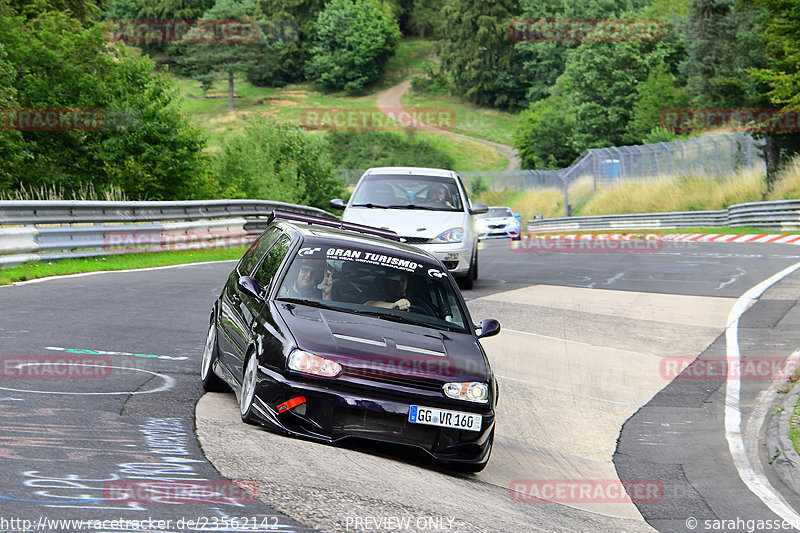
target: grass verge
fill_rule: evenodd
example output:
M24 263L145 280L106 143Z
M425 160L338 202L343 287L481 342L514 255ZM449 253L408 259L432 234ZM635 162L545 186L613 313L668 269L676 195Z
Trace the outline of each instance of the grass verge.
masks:
M404 108L446 109L452 113L452 121L451 125L443 124L434 124L445 129L470 136L507 145L512 145L514 133L519 115L488 108L483 108L451 96L433 96L416 94L411 89L403 96L402 103Z
M110 255L79 259L68 259L52 262L43 262L27 264L0 270L0 285L8 285L12 283L46 277L89 272L123 270L212 261L218 261L240 259L247 247L235 247L233 248L215 248L184 251L150 252Z
M798 421L800 420L800 399L794 407L790 421L790 426L789 435L795 449L800 454L800 429Z

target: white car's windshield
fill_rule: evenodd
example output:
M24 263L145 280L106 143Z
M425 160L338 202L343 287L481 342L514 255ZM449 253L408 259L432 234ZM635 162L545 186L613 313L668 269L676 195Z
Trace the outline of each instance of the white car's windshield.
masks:
M500 207L501 208L491 207L486 213L479 215L479 218L494 218L513 217L513 213L510 208Z
M423 176L376 175L364 177L354 194L351 206L403 209L418 209L449 211L463 211L463 203L454 179L446 177Z

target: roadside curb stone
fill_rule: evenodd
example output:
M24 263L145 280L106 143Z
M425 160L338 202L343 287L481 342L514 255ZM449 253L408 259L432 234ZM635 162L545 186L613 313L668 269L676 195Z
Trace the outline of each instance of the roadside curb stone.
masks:
M787 392L782 403L783 407L776 413L770 414L766 434L766 441L768 458L774 471L785 485L791 489L794 493L800 495L800 456L795 449L789 434L794 407L800 398L800 381Z

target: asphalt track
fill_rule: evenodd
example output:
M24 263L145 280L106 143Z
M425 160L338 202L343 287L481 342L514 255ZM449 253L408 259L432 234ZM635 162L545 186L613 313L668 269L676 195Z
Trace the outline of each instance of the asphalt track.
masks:
M94 531L420 530L435 531L703 531L707 520L740 520L741 529L718 527L714 530L747 531L747 520L780 518L740 480L726 437L726 381L718 379L673 380L663 363L699 355L715 362L726 355L724 332L738 297L773 274L800 261L800 248L785 245L669 244L650 250L536 250L510 251L506 241L490 241L481 252L481 277L467 297L474 322L489 316L500 319L504 332L483 342L500 378L501 396L496 447L487 470L471 477L448 474L417 454L376 446L333 447L283 437L239 422L232 395L202 395L197 375L210 307L233 263L221 263L123 273L103 273L0 288L0 353L3 365L0 384L0 531L22 531L21 519L44 531L79 530L41 521L65 519L108 520ZM785 359L798 348L796 301L800 291L796 273L772 286L741 318L738 339L743 357ZM758 457L759 416L780 400L762 396L771 379L742 379L740 404L745 444ZM613 485L621 480L662 491L633 503L617 497ZM800 503L773 478L768 486L796 510ZM549 486L564 488L547 504L529 497ZM593 491L590 498L577 498L567 492L579 482ZM56 374L66 360L85 372L67 376ZM695 530L686 525L689 517L699 520Z

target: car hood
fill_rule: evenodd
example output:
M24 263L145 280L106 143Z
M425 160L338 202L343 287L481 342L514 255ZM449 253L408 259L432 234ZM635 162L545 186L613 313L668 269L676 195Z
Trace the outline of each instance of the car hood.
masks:
M292 332L299 348L336 361L343 366L345 375L382 379L420 379L441 382L487 381L489 375L489 369L481 349L472 335L441 330L413 324L405 324L362 315L295 304L278 303L277 308Z
M434 238L443 232L455 227L464 227L468 214L461 211L430 211L418 209L388 209L356 207L346 209L343 216L344 221L367 225L391 230L404 237Z

